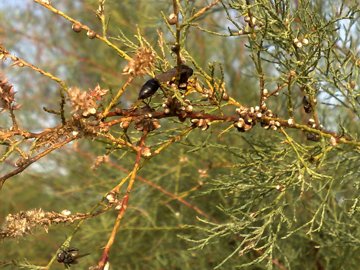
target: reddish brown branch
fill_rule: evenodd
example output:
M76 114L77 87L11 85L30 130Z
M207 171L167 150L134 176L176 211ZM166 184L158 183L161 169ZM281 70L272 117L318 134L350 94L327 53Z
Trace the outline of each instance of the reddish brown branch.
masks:
M143 135L140 140L135 163L134 167L132 171L128 186L125 194L122 200L120 209L112 231L101 257L98 263L98 268L99 270L103 270L108 260L110 250L115 240L116 235L120 226L121 221L126 211L128 204L130 194L134 183L136 178L136 175L140 167L140 163L141 159L142 149L145 144L145 139L147 135L147 131L145 130Z
M319 135L329 139L333 137L336 139L337 143L341 143L348 144L360 147L360 142L353 139L347 136L337 134L336 132L325 130L318 127L314 128L308 125L295 123L293 120L285 119L273 116L271 117L262 114L260 118L256 113L254 113L249 110L244 117L251 119L255 123L260 123L264 125L267 125L272 122L278 122L281 127L288 128L298 129L307 132ZM177 117L181 116L182 120L191 119L206 119L211 122L216 121L233 123L239 120L239 115L217 115L200 112L188 112L185 116L175 111L168 113L164 111L151 112L152 118L157 118L157 119L173 117ZM103 125L108 127L116 125L124 121L132 122L140 118L144 118L145 115L134 110L124 110L118 109L108 114L108 117L113 116L123 116L123 117L110 121L103 123Z

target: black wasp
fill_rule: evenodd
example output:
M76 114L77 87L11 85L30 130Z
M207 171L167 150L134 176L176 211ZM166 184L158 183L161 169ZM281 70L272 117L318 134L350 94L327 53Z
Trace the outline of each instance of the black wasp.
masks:
M186 65L182 64L181 64L178 71L178 67L175 67L165 72L160 74L149 80L144 84L140 90L139 94L138 99L145 99L153 95L157 91L160 86L160 83L170 82L174 82L178 74L179 81L178 79L178 87L181 89L187 89L183 85L187 83L188 79L192 76L193 72L193 69L192 69Z
M89 253L80 255L79 253L79 249L75 248L67 247L69 248L61 248L57 254L56 258L59 263L64 263L64 264L66 268L70 268L71 265L77 263L77 259L84 256L89 255Z

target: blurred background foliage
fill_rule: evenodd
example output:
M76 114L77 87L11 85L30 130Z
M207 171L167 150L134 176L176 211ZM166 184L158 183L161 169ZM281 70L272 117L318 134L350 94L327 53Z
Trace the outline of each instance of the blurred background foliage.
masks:
M306 135L298 130L288 130L284 133L267 131L258 126L248 133L239 133L234 129L223 134L226 124L212 126L207 132L196 130L157 157L145 162L139 174L146 181L136 181L130 204L110 255L111 269L214 269L234 269L244 264L247 269L357 269L360 262L360 217L359 213L360 167L359 147L348 145L330 146L326 138L316 142L306 141ZM68 85L87 90L96 86L116 90L127 80L122 71L126 62L103 43L73 32L68 22L29 0L25 1L7 1L0 3L0 36L2 45L15 54L61 77ZM30 167L26 171L6 182L0 194L0 222L4 220L7 214L35 208L51 211L87 212L123 177L131 171L134 161L134 154L124 151L111 152L110 161L95 170L91 169L96 157L107 153L106 146L100 141L82 140L52 154ZM360 126L359 121L359 66L349 64L359 61L359 13L354 13L351 20L338 21L327 28L326 23L339 17L339 8L356 11L351 1L333 1L319 1L265 1L288 7L293 17L302 16L293 32L304 33L316 25L324 27L323 36L329 47L337 45L338 49L329 59L321 58L314 71L303 76L317 90L314 94L318 99L319 116L325 128L359 137ZM259 97L258 76L252 58L252 49L247 36L221 36L202 31L194 25L186 35L185 47L202 69L207 70L210 63L223 67L228 94L243 104L251 106L258 104ZM133 0L115 1L107 0L106 7L110 37L121 49L128 49L116 40L122 33L136 43L134 36L138 31L157 49L158 31L162 31L169 46L174 42L159 11L167 15L172 12L172 1ZM22 126L33 132L59 124L59 120L43 111L42 107L56 107L59 103L57 84L29 69L15 68L1 62L1 71L15 86L17 101L22 107L18 114ZM46 234L42 228L27 237L16 239L5 239L0 242L0 261L12 261L32 265L46 265L59 247L72 232L75 226L54 225ZM73 269L86 269L96 263L111 231L117 212L111 211L85 222L70 244L91 255L80 259ZM274 25L273 32L264 38L263 67L267 77L267 87L272 90L292 68L301 69L285 52L291 45L291 40L281 45ZM94 14L99 1L53 1L52 5L101 33L101 25ZM194 23L210 31L227 35L229 29L237 28L228 20L224 7L220 4ZM275 99L269 102L269 107L280 116L288 118L288 92L284 91ZM121 100L122 106L129 107L136 100L140 87L148 77L136 78ZM307 82L301 82L293 87L294 115L299 122L306 118L301 102L303 95L299 88ZM243 25L243 1L223 1L232 19ZM170 192L183 197L192 207L187 207L145 182L150 181ZM211 1L198 0L180 1L186 10L199 9ZM351 83L355 84L352 100L342 86ZM253 11L259 18L266 13L261 6ZM161 126L174 125L174 129L181 126L168 119ZM175 66L177 60L169 52L167 61ZM9 125L6 118L0 115L0 126L5 127ZM327 73L323 72L327 62L335 63ZM55 263L51 269L63 269L64 265ZM197 207L206 215L200 215L193 207ZM161 98L155 97L152 103L157 104ZM20 266L9 265L7 269L16 269ZM309 48L303 60L312 53ZM295 2L300 6L295 11Z

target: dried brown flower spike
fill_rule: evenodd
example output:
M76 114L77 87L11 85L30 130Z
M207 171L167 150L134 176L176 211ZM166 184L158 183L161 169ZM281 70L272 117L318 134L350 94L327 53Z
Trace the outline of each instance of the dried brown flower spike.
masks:
M134 57L128 63L123 70L124 73L127 74L134 76L144 75L147 74L148 70L152 68L154 64L155 58L155 54L152 50L152 49L145 47L140 47L137 51Z
M19 108L21 106L19 105L15 105L15 92L13 87L14 86L10 84L7 79L2 78L1 73L0 76L0 112L3 110L15 110Z

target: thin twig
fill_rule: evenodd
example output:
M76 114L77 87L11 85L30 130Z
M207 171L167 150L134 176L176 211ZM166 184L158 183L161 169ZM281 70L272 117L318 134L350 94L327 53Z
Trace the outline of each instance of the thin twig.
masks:
M131 173L129 183L125 194L121 202L121 206L117 217L112 231L101 257L98 263L98 268L99 270L103 270L108 260L110 250L115 240L116 235L120 226L121 221L125 213L128 206L129 197L134 183L136 178L136 175L140 167L140 165L142 149L145 143L145 139L147 135L147 131L145 131L140 141L135 163L134 167Z

